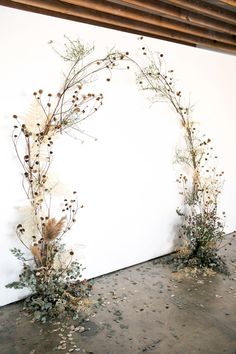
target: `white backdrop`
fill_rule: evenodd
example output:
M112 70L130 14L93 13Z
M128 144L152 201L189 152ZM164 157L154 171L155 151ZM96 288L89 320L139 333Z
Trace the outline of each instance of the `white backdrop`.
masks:
M57 143L53 168L56 175L68 188L78 190L80 201L85 206L80 212L73 230L67 237L68 244L74 247L86 269L84 273L85 277L93 277L165 254L173 249L175 230L178 220L175 211L179 203L176 181L177 171L173 164L175 148L181 138L181 132L176 117L165 104L152 105L136 87L134 73L120 71L113 74L112 82L108 84L105 80L99 83L99 90L105 94L104 105L99 112L88 120L82 127L87 132L96 137L98 141L86 138L84 145L78 140L65 136ZM0 258L0 306L22 298L27 292L6 289L5 284L16 279L22 265L10 254L9 249L18 245L14 231L16 225L19 221L19 210L26 202L21 186L21 175L20 166L14 155L11 139L12 115L26 112L31 102L32 92L40 88L52 93L59 90L64 64L58 56L52 51L47 43L51 40L61 46L64 42L63 34L73 39L79 38L84 42L94 42L97 55L104 55L113 45L122 50L135 51L138 45L137 36L78 23L0 7L0 21L1 25L0 40L1 45L0 70L0 148L1 176L0 193L1 197L0 210L1 219L0 228L1 239ZM221 209L227 212L227 231L233 231L236 227L235 209L236 191L236 176L235 161L236 141L235 74L236 57L183 46L158 40L147 39L150 48L164 53L169 68L174 68L181 88L191 95L191 100L195 105L195 119L200 121L202 130L211 138L219 159L219 168L224 170L226 178L221 203Z

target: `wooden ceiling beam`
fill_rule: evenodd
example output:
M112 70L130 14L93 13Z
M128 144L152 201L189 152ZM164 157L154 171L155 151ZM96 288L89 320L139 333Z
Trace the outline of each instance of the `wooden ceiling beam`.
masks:
M236 23L236 13L233 12L220 7L215 5L211 3L207 3L206 1L192 0L161 0L165 3L183 8L187 10L196 12L197 13L201 14L220 20L224 22L233 24L234 26Z
M236 1L234 0L218 0L217 2L222 5L225 6L225 5L236 8Z
M142 17L140 11L130 9L126 13L124 9L116 6L112 12L112 7L103 8L104 4L110 1L89 1L90 7L86 6L87 1L81 0L76 1L40 0L28 0L27 2L23 0L0 0L0 4L25 10L87 23L139 34L190 45L205 48L236 54L236 48L235 39L231 36L220 33L219 37L217 32L211 33L205 37L206 33L201 29L191 26L191 33L187 31L189 25L184 27L178 23L178 26L168 19L161 19L159 15L157 22L157 16L150 15ZM216 40L213 34L218 36ZM78 6L79 3L84 6Z
M182 8L167 4L161 1L147 0L145 2L142 0L121 0L123 1L115 0L109 0L110 3L118 4L122 4L128 7L134 8L144 12L158 15L181 22L194 25L200 27L229 34L236 34L236 22L234 25L230 24L190 11L186 10Z
M210 31L205 29L166 18L160 16L148 14L141 11L125 7L121 5L113 4L115 3L109 4L109 1L93 0L88 1L86 0L66 0L63 2L70 4L76 5L88 9L97 11L101 13L101 14L105 13L111 15L118 16L123 18L137 21L152 25L157 26L191 35L206 38L211 40L215 40L220 42L229 44L236 45L236 37L232 35L228 34L221 33L214 31ZM236 27L235 32L236 34Z

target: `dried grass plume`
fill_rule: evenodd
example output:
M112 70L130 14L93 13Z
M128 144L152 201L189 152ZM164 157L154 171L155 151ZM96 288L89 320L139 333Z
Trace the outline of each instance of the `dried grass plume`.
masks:
M46 243L54 240L60 235L63 230L63 229L65 222L66 217L62 217L58 222L55 218L48 219L43 229L43 237Z

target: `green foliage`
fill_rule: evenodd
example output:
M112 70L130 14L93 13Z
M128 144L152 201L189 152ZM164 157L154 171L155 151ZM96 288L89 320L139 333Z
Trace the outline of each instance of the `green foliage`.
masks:
M29 296L25 301L25 308L32 314L34 319L44 322L51 318L55 317L62 316L66 313L70 313L75 318L77 317L79 312L84 305L84 299L87 298L91 289L91 284L86 281L80 281L81 275L82 265L76 261L72 261L68 266L62 265L56 268L52 266L50 267L34 267L30 265L24 264L22 272L19 276L19 280L6 285L7 288L21 289L26 288L30 289L33 295ZM19 251L14 255L18 257Z
M21 261L25 261L26 260L24 254L21 250L17 248L14 248L10 250L15 257L19 260Z
M65 37L66 41L64 45L64 53L59 53L53 46L53 50L65 61L68 62L72 62L72 63L81 61L88 56L94 51L94 46L85 45L78 39L73 40L66 36ZM49 44L53 45L53 41L50 41Z
M191 248L193 249L193 253L198 254L204 252L204 249L207 248L212 247L212 248L216 247L218 242L221 242L224 236L224 225L219 219L217 215L215 210L210 212L206 212L190 215L186 219L186 223L182 227L184 233L187 239L192 243Z
M24 264L23 270L21 274L19 276L19 281L16 281L6 285L7 289L8 288L22 289L26 287L30 289L33 292L37 291L36 290L36 284L37 280L35 276L35 270L28 265L26 264Z
M225 263L218 254L218 250L225 236L224 229L224 222L217 214L215 209L209 212L195 213L184 215L184 220L180 228L180 236L183 240L183 248L177 253L177 257L183 264L188 266L207 267L219 272L228 273Z

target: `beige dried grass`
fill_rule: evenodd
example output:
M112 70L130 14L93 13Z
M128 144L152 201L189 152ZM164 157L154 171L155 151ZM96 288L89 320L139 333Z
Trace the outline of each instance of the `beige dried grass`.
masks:
M65 222L66 217L62 217L58 222L55 218L52 218L48 219L43 229L43 238L46 243L50 242L54 240L62 233Z

